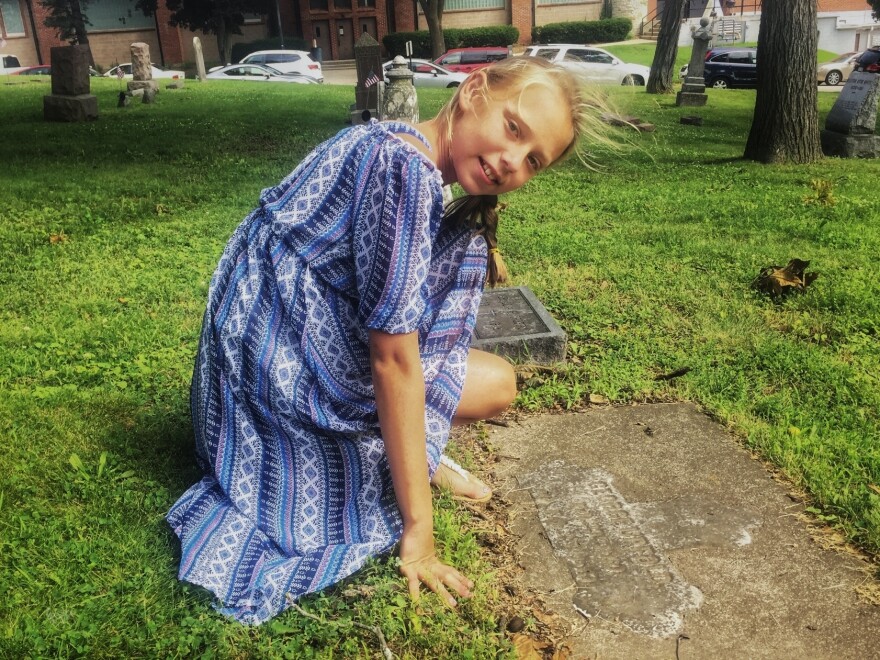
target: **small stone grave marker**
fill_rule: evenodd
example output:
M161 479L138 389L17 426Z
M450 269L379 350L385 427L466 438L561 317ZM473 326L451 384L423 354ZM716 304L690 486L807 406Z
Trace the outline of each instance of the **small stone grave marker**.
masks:
M880 157L880 137L874 134L876 124L878 97L880 97L880 75L864 72L853 72L850 76L826 118L825 130L821 131L822 152L829 156L873 158Z
M565 360L566 344L566 335L529 288L523 286L488 290L484 293L478 315L472 347L516 360L523 360L538 364L550 364Z

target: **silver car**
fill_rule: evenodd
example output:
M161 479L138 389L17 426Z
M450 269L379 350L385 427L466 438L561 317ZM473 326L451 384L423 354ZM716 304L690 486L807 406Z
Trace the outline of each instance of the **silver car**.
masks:
M571 44L548 44L528 46L523 55L543 58L580 73L587 81L595 83L644 86L648 80L650 68L642 65L626 63L607 51L597 47Z
M824 83L829 86L835 86L846 81L852 72L861 53L859 52L850 52L839 56L833 60L819 65L817 72L817 82Z
M458 87L468 77L467 73L455 72L424 59L408 59L407 63L414 74L413 81L414 86L419 87L448 88ZM385 74L385 82L388 83L388 74L393 62L386 62L383 66Z
M318 84L314 78L295 73L286 74L266 65L248 64L232 64L211 68L206 77L207 79L216 80L245 80L259 82L275 82L305 84Z

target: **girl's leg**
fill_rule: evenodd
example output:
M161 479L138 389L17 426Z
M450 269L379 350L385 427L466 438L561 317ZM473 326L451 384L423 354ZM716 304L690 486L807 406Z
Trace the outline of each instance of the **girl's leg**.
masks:
M458 426L494 417L506 410L516 396L516 380L513 368L507 361L496 355L475 349L471 349L468 354L466 378L460 403L452 422Z
M453 421L458 426L493 417L503 412L510 404L516 396L516 381L514 371L510 364L498 356L471 348L468 357L467 373L460 403ZM488 487L472 475L468 478L441 464L436 471L431 483L450 489L455 495L478 500L485 498L491 492Z

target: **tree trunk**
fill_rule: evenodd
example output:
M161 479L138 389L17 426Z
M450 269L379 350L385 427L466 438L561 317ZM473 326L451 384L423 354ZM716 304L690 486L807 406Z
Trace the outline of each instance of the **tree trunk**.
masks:
M444 0L419 0L419 4L424 12L429 31L431 44L432 59L436 59L446 52L446 47L442 27L442 15L444 7Z
M231 63L231 48L228 30L226 28L226 24L224 19L221 16L217 23L216 36L218 49L221 59L221 64L227 64Z
M673 71L677 54L678 42L685 6L688 0L666 0L661 19L661 24L654 57L645 91L651 94L667 94L673 92Z
M753 121L743 157L766 163L811 163L822 157L819 129L816 80L818 35L816 0L766 0L763 5L758 41L757 60L758 85Z

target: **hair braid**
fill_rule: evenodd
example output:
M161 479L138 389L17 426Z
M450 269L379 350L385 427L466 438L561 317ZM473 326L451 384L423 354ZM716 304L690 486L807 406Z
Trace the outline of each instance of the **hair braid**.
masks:
M508 275L506 267L497 245L497 238L498 216L497 212L498 198L494 195L467 195L456 199L447 206L444 215L444 222L455 228L468 228L474 230L475 234L484 236L488 248L487 263L487 283L492 287L507 280Z

